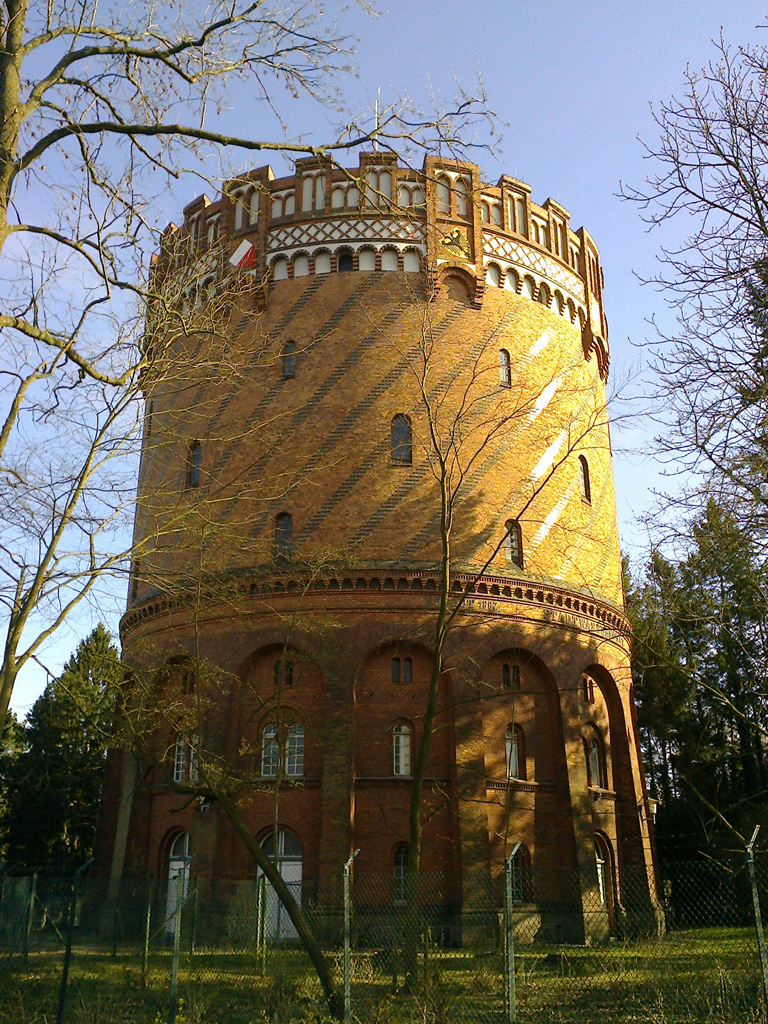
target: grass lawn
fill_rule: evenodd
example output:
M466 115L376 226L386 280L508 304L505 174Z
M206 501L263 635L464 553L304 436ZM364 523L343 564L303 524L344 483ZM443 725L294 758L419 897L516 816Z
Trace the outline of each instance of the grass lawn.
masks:
M758 964L753 933L746 928L679 931L660 940L616 942L600 947L521 947L516 954L517 1021L521 1024L645 1024L756 1024L763 1021ZM503 960L497 950L433 951L421 972L419 992L405 993L398 956L384 951L366 950L353 955L352 992L353 1017L362 1024L499 1024L506 1020ZM324 1009L319 987L306 957L298 950L268 950L264 973L253 952L223 953L201 950L191 957L185 952L180 963L178 1024L278 1024L322 1020ZM171 957L168 951L152 953L143 985L140 950L121 952L115 957L101 951L74 949L64 1021L69 1024L165 1024L168 1016ZM0 1024L54 1024L63 957L60 951L46 951L0 958ZM336 952L330 954L341 981L341 956Z

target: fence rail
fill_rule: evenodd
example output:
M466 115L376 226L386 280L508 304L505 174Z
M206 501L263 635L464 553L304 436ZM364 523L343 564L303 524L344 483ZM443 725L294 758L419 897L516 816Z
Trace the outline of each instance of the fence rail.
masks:
M765 856L667 865L656 895L644 879L623 878L620 891L581 890L576 879L559 879L556 886L537 887L530 879L515 879L512 860L497 887L452 900L445 878L421 876L413 906L392 878L355 874L353 864L330 895L305 879L288 884L329 964L348 1021L434 1024L470 1022L573 1022L577 1024L679 1024L698 1021L755 1024L767 1021L757 924L768 893L768 865ZM286 911L264 878L207 882L181 871L169 882L123 882L115 899L104 879L51 877L42 872L32 876L5 874L0 885L0 1024L110 1024L254 1024L327 1019L329 1012L317 975Z

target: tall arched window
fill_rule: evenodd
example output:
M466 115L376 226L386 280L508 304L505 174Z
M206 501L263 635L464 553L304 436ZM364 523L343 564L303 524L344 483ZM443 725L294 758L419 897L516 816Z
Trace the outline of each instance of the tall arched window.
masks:
M410 419L406 415L398 413L393 418L391 422L391 462L397 464L410 465L412 461L412 428Z
M502 348L499 352L499 362L500 384L505 387L511 386L511 358L509 352Z
M579 465L579 478L581 497L587 503L591 504L591 490L589 466L587 459L584 455L580 455L578 459Z
M189 488L198 488L200 485L201 469L202 449L201 443L198 439L189 444L187 459L186 486Z
M249 224L255 224L258 218L259 204L259 194L258 189L254 188L250 195L249 210Z
M521 679L520 668L518 664L503 663L502 668L502 684L504 689L508 689L515 693L519 692Z
M275 522L274 553L276 558L286 559L290 558L292 554L293 526L292 516L288 513L280 513L276 518Z
M438 213L447 215L450 214L450 199L451 191L449 179L445 176L440 176L437 180L436 188L437 194L437 207Z
M296 346L294 341L290 340L284 344L282 355L282 376L285 379L295 377L295 366L296 358L295 356Z
M391 682L395 685L399 685L401 681L401 660L397 657L393 657L391 663Z
M275 688L278 689L283 685L292 686L294 678L294 662L286 658L280 657L274 664L274 680Z
M584 745L588 785L603 789L607 789L607 775L604 750L600 737L594 734L585 738Z
M285 750L285 771L287 777L301 777L304 773L304 724L294 723L289 726L286 739Z
M526 780L526 761L524 747L524 736L520 726L510 723L505 732L505 755L506 777L512 779Z
M515 519L510 519L505 524L505 549L508 563L517 565L518 567L523 568L523 558L522 535L520 523Z
M277 776L279 765L279 748L277 736L277 728L275 724L269 724L264 727L262 735L261 770L262 777L273 777Z
M512 859L512 897L514 903L524 903L532 901L532 878L530 853L525 845L521 844Z
M411 744L412 734L411 727L405 723L398 723L393 728L393 775L398 776L411 776Z
M402 905L406 903L407 890L407 877L409 858L409 851L407 843L401 843L396 846L394 853L393 874L393 903L396 905Z
M403 682L407 685L412 683L413 679L412 660L409 656L403 659Z
M455 181L456 208L457 216L465 218L468 216L468 192L467 183L464 178L460 177Z

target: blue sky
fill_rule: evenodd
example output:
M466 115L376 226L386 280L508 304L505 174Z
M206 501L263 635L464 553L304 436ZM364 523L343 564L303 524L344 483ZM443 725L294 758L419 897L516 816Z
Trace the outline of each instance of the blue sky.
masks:
M358 76L341 82L344 104L352 113L373 107L378 88L385 103L407 92L417 106L426 107L431 93L448 97L454 92L454 75L469 87L476 74L481 72L492 106L505 123L502 142L476 157L489 181L505 172L530 183L537 203L552 195L570 211L572 227L586 226L600 247L606 281L605 300L609 320L612 376L616 380L632 377L636 394L642 391L643 342L654 334L648 319L671 322L662 296L636 278L652 274L661 239L658 232L647 232L635 207L616 198L621 181L640 186L649 170L638 136L652 143L656 136L649 106L680 92L686 64L698 69L714 55L712 40L722 32L729 43L767 43L768 5L750 0L726 3L713 0L579 0L540 0L536 3L513 0L480 0L472 4L446 0L392 0L375 19L354 8L341 21L355 35ZM613 437L622 546L637 557L646 539L635 517L649 507L652 488L665 487L649 445L654 430L646 413L617 424ZM327 140L337 117L281 90L273 98L291 132ZM234 94L236 130L254 137L281 137L265 104L250 104ZM46 658L54 672L98 620L100 611L88 608L65 632ZM44 674L33 669L20 677L12 706L22 714L44 686ZM178 218L181 207L194 197L188 182L176 205L157 210L159 224ZM125 596L122 592L102 617L115 630ZM278 173L286 168L280 159L265 158Z

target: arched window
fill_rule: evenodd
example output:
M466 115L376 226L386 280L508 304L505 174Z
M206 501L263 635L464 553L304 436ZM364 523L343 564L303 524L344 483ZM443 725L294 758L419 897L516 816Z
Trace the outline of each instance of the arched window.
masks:
M315 274L327 274L331 272L331 257L329 252L320 252L315 255Z
M547 307L549 307L551 302L551 297L549 289L545 283L541 283L539 287L538 296L538 301Z
M423 207L425 204L425 195L424 190L420 187L413 188L412 197L412 205L415 207Z
M591 490L589 466L587 459L584 455L580 455L578 459L579 465L579 480L581 496L585 502L591 504Z
M468 216L468 194L467 183L464 178L460 177L456 179L455 185L457 216L465 218Z
M407 685L412 683L413 679L412 660L409 656L403 659L403 682Z
M528 231L526 205L524 199L517 199L516 202L517 232L526 237L528 237Z
M500 384L505 387L511 386L511 360L509 352L502 348L499 352L499 362Z
M190 852L190 837L188 833L180 832L174 839L170 847L168 855L168 872L166 902L165 927L166 934L173 935L175 928L175 919L177 904L185 900L188 892L189 868L191 859Z
M505 732L505 762L507 779L525 780L527 776L526 771L526 763L523 732L520 726L510 723Z
M294 278L309 276L309 259L304 253L295 257L293 264L294 271L293 274Z
M407 878L409 859L409 851L407 843L401 843L396 846L394 853L393 874L393 903L396 905L404 905L406 902L407 890Z
M393 657L391 663L391 682L395 685L399 685L401 681L401 662L399 657Z
M259 194L258 189L254 188L251 192L249 206L249 224L255 224L258 218L259 204Z
M491 207L491 219L492 223L496 226L501 226L502 222L502 217L501 206L497 204L493 204Z
M532 877L530 853L526 847L521 844L512 859L512 897L514 903L525 903L532 902Z
M344 273L353 271L354 265L353 255L349 252L343 252L337 255L337 269L339 273Z
M519 692L521 676L519 665L515 664L504 663L502 666L502 685L504 689L508 689L515 693Z
M283 215L283 202L282 198L278 196L273 199L271 213L272 219L280 219Z
M180 735L176 739L174 751L173 778L173 782L181 782L185 780L187 772L187 742L185 737Z
M593 734L585 739L584 744L588 784L593 787L607 789L607 776L603 746L599 737Z
M188 451L187 460L186 487L191 488L196 488L200 487L201 470L202 448L201 443L198 439L190 443Z
M239 191L232 194L232 202L234 210L234 230L238 231L244 226L244 207L245 199L243 191Z
M302 211L309 211L313 208L314 192L314 176L308 175L304 177L302 185Z
M284 216L293 215L295 210L295 200L294 193L290 193L285 197L284 204Z
M515 519L510 519L505 524L505 548L508 563L517 565L518 567L523 568L523 558L522 535L520 523Z
M409 250L404 253L404 271L408 273L420 272L420 261L418 253L412 250Z
M343 188L337 187L339 188L334 188L331 194L331 205L332 209L343 209L345 205L345 193Z
M292 516L288 513L281 513L276 517L275 524L274 553L276 558L287 559L291 557L292 551L293 525Z
M412 464L412 426L410 420L405 414L397 413L391 421L391 461L395 464L408 465Z
M294 662L286 658L282 657L274 662L274 682L276 690L283 685L288 686L293 686L294 676Z
M288 277L288 261L284 258L278 258L273 265L273 278L275 281L287 279Z
M392 197L392 175L387 171L382 171L379 176L379 192L382 198L386 201L390 201Z
M381 253L381 267L382 271L389 272L398 271L398 256L396 251L392 249L384 249Z
M614 872L612 850L606 837L599 833L595 833L594 842L598 895L600 901L607 909L612 933L614 928L613 912L614 908L614 888L613 884Z
M411 727L405 723L398 723L393 728L393 775L398 776L411 776L411 744L412 734Z
M450 214L450 197L451 191L449 178L441 175L437 180L436 188L437 196L437 209L438 213L447 215Z
M588 703L594 703L595 699L595 684L593 678L590 676L585 674L582 679L582 695L584 700Z
M296 361L295 356L296 346L294 341L290 340L284 344L282 355L282 376L284 379L293 378L295 375L295 365Z
M533 300L535 288L535 281L529 276L525 276L523 280L522 293L525 297Z
M505 275L504 288L517 294L519 283L519 278L516 272L512 269L508 269Z
M304 773L304 724L294 723L289 726L287 734L285 752L285 771L287 777L301 777Z
M500 268L495 264L489 264L486 269L486 284L492 285L497 287L500 286L501 280L501 275Z
M279 748L277 736L277 728L275 724L269 724L264 727L262 735L261 770L262 777L276 777L279 767Z
M360 271L366 271L375 270L376 266L376 254L374 250L369 248L363 248L359 250L358 259L358 267Z

